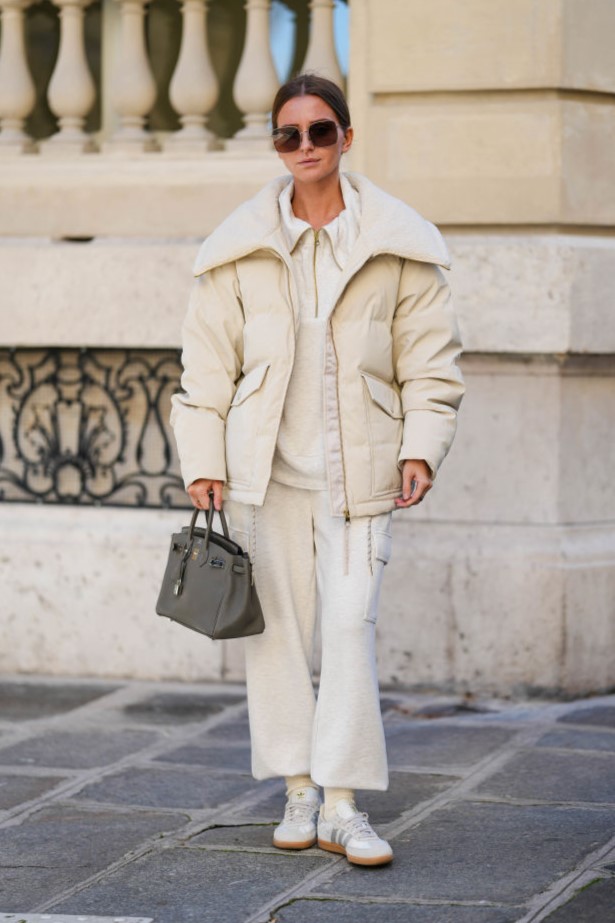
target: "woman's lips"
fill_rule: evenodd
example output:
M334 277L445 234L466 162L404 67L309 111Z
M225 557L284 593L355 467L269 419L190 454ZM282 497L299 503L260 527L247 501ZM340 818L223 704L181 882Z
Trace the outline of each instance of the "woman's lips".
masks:
M316 159L304 159L306 160L299 161L299 165L310 165L317 164L319 161Z

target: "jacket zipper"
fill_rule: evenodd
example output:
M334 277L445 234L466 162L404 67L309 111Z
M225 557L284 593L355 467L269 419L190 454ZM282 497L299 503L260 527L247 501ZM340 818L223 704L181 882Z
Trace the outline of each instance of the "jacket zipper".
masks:
M350 524L350 515L348 507L348 502L346 490L346 473L343 446L343 440L341 430L341 417L339 393L339 379L336 377L336 389L338 409L338 416L340 428L340 443L344 483L344 508L343 513L346 525ZM314 229L313 271L313 275L315 296L315 317L319 317L319 307L318 286L316 269L317 251L319 244L319 237L320 229ZM332 342L337 362L339 368L339 362L331 325L331 332Z
M320 229L314 229L314 238L313 261L313 276L315 296L315 317L318 318L319 308L318 288L316 268L317 252L317 248L319 244L319 235Z
M331 319L329 319L331 334L331 340L336 359L337 368L336 379L336 390L338 410L338 415L340 434L340 447L343 475L344 508L343 513L346 525L350 524L350 516L347 492L347 484L342 427L340 398L339 385L339 359L335 343Z

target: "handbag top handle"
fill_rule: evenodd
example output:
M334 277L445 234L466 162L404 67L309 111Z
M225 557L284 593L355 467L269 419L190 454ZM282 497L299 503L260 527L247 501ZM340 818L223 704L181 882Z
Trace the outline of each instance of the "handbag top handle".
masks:
M204 550L208 549L210 537L212 529L214 513L213 498L213 494L210 494L210 502L209 509L205 511L207 524L204 542ZM192 541L195 527L200 509L196 508L193 513L190 524L189 533L189 545ZM224 537L230 540L230 535L224 511L220 509L219 514L222 526Z

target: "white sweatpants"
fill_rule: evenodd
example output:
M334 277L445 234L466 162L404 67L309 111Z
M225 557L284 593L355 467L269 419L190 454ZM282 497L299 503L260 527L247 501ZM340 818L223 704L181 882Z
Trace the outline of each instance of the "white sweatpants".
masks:
M381 717L375 655L375 626L383 570L391 551L391 513L354 519L347 524L342 517L331 516L327 491L304 490L271 482L262 508L226 501L225 508L233 536L252 557L255 582L266 621L265 633L245 639L247 690L252 749L252 771L255 778L309 774L318 785L330 787L385 790L388 786L387 758ZM322 662L317 702L312 681L313 641L318 608L321 614Z

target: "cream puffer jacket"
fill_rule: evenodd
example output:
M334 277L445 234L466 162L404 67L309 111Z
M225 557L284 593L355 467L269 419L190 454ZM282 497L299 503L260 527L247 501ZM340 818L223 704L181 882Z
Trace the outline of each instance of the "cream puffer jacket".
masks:
M327 326L324 369L326 459L333 515L370 516L393 509L401 490L401 460L425 459L434 475L453 441L457 410L465 388L455 361L461 349L447 284L440 268L450 266L446 247L438 230L407 205L385 193L361 175L349 173L348 178L359 193L361 208L360 235L346 266ZM183 331L183 393L174 395L171 417L186 487L198 478L225 480L231 499L261 506L266 494L286 392L293 364L299 301L289 253L281 230L278 197L289 176L277 178L230 215L203 243L194 268L196 278Z

